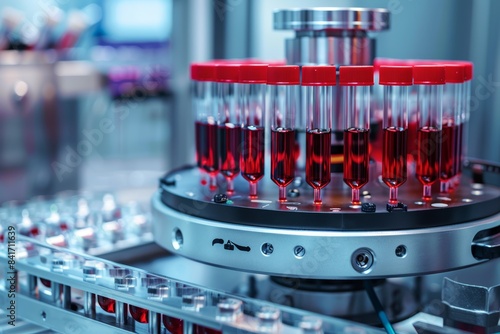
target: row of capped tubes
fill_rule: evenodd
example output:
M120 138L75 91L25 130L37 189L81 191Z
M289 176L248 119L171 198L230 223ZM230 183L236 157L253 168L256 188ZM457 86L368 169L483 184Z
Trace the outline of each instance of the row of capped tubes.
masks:
M271 178L279 187L279 200L286 201L285 187L293 180L296 165L301 165L297 160L296 143L292 138L295 130L305 129L312 139L314 130L330 130L332 149L340 137L357 137L354 146L363 141L365 136L370 135L370 108L375 109L375 114L380 114L376 101L370 101L370 88L374 83L372 66L340 66L339 77L343 104L339 107L339 90L333 90L337 80L335 66L302 66L302 82L300 82L300 67L257 64L193 64L191 69L195 90L194 99L194 109L197 115L196 128L197 161L199 168L209 173L211 189L216 190L215 177L220 171L228 181L228 194L233 192L232 181L239 171L239 152L248 153L241 160L242 176L250 182L250 197L257 197L256 182L264 176L264 135L266 111L265 86L269 95L268 108L271 133ZM471 64L456 63L447 65L384 65L376 67L379 76L386 72L402 71L410 79L398 77L398 81L378 81L384 90L383 129L394 127L408 130L408 120L410 116L414 127L415 116L430 110L436 111L443 106L441 98L448 102L445 107L455 118L445 118L447 123L462 124L468 120L468 109L466 105L468 90L464 83L470 81L472 74ZM371 148L371 157L381 155L382 147L362 147L352 156L344 140L344 181L353 188L352 204L359 204L359 189L366 183L363 171L367 170L368 158L363 158L364 163L353 166L352 161L367 156ZM318 145L306 144L306 179L315 192L314 203L322 203L318 191L329 182L329 170L325 163L316 167L316 172L309 170ZM463 153L461 137L451 141L458 153L453 155L454 174L449 176L437 168L437 179L441 178L443 192L458 182ZM322 114L332 115L330 119L322 119L333 123L329 128L315 127L316 120L310 117L323 108ZM254 142L245 138L238 144L234 144L241 135L237 132L250 130L260 129L259 139ZM386 114L397 113L403 116L403 127L387 123L392 118ZM416 140L408 140L408 134L404 134L408 153L422 152L423 148L413 148ZM388 181L390 189L390 203L397 203L397 186ZM437 143L423 151L440 151L442 138L438 135ZM256 173L248 177L246 166L258 167ZM212 126L212 133L208 136L198 128ZM419 96L416 111L411 106L414 95ZM442 119L430 127L442 131ZM427 191L429 182L416 173ZM316 73L317 79L306 79L309 71ZM349 133L348 129L366 130L356 134ZM259 93L254 96L248 92L252 86ZM416 153L417 169L425 164L423 155L419 166ZM325 148L325 161L333 160ZM384 165L389 164L380 157L374 159ZM406 174L406 161L401 167L401 174ZM441 87L446 83L450 88L445 90L444 98ZM237 124L228 122L232 112ZM409 131L412 137L417 137L415 128ZM353 183L348 173L357 175ZM300 103L300 86L302 86L302 107ZM229 124L231 128L219 130L222 126ZM317 179L318 169L325 172ZM223 146L217 144L217 138L222 139ZM364 120L365 124L350 124ZM429 195L423 194L424 199L430 199ZM195 92L204 91L202 97ZM418 87L418 94L411 92ZM250 156L248 146L253 150ZM315 109L313 114L307 110ZM413 70L416 75L414 83Z
M97 304L106 313L115 314L117 326L132 325L128 321L129 316L137 323L134 332L143 332L147 329L148 333L158 333L163 332L160 327L160 321L169 333L183 333L185 326L191 326L192 333L219 334L223 331L184 321L182 319L150 311L143 305L131 303L119 298L115 299L106 293L106 287L112 287L101 280L113 279L115 290L126 291L137 294L138 288L142 290L147 289L147 298L161 302L165 299L174 296L182 296L182 309L198 312L203 308L211 305L216 306L215 321L224 324L238 323L244 313L252 318L246 318L251 332L268 333L279 332L283 326L291 326L309 333L322 333L322 322L320 318L304 315L290 318L282 319L280 310L271 305L261 304L247 304L241 300L216 294L159 276L149 275L144 276L131 268L117 267L111 263L107 263L95 260L84 260L80 256L58 251L41 256L39 261L53 272L70 275L61 283L40 277L33 276L28 272L22 274L24 278L20 280L21 291L26 291L31 295L46 296L45 300L52 304L68 310L77 311L83 307L83 314L97 321L104 318L95 317ZM83 281L97 284L101 287L98 292L72 290L70 279L78 279L75 270L81 270ZM31 248L31 256L36 258L35 254L47 253L34 244L29 244L21 241L22 247ZM74 303L81 299L71 299L71 293L78 295L84 293L83 304L76 309ZM30 283L27 291L23 286L24 282Z

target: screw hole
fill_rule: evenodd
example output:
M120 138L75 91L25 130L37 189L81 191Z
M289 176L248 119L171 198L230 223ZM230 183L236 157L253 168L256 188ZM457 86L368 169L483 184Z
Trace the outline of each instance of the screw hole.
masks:
M274 250L274 249L273 245L270 243L264 243L261 248L261 252L266 256L268 256L272 254Z
M395 252L396 256L402 258L404 258L405 257L407 253L407 249L406 246L402 245L400 245L396 247Z
M183 235L180 229L176 228L175 228L173 232L172 243L173 246L175 250L179 250L182 247L183 243Z
M374 262L374 256L371 250L364 248L363 248L356 250L352 255L351 259L351 263L354 269L359 272L361 273L365 273L365 274L369 272Z

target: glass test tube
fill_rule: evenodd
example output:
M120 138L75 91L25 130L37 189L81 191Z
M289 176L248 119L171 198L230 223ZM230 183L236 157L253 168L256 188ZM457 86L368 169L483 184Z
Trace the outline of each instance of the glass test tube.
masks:
M459 113L460 123L458 144L459 144L457 156L457 171L454 182L457 186L460 182L464 157L467 155L468 130L468 126L470 115L471 82L473 75L473 64L470 62L461 62L464 67L464 82L461 86L462 105Z
M415 65L413 69L414 80L414 84L418 86L417 119L417 149L416 176L423 186L423 194L422 198L425 200L431 200L431 187L433 183L439 179L442 133L442 104L443 86L445 82L445 67L441 65Z
M445 64L445 85L443 89L442 145L441 150L440 183L440 192L447 193L454 185L453 178L457 175L458 171L459 159L460 143L462 123L461 116L463 104L462 100L463 86L465 77L464 70L464 65L458 64Z
M361 204L359 193L361 188L369 181L369 139L370 117L370 88L374 85L373 74L374 76L373 66L340 66L339 83L343 90L343 111L345 116L344 131L344 160L343 165L344 177L344 181L352 190L352 205L356 206Z
M390 188L389 200L389 204L398 204L398 188L407 181L407 158L408 136L409 93L413 81L412 66L381 66L379 70L380 77L379 81L383 88L384 101L382 163L382 180Z
M219 171L217 132L217 116L215 108L213 107L214 97L215 65L206 63L191 64L192 96L192 107L195 114L195 137L197 165L201 171L208 173L210 190L215 190L217 187L216 177Z
M330 160L331 150L331 137L333 102L333 87L336 83L336 66L302 66L302 95L305 102L306 114L306 182L313 188L314 194L314 204L322 204L321 191L331 180L331 164Z
M249 198L257 198L257 183L264 175L265 145L265 101L268 64L245 64L240 66L239 95L240 104L242 111L242 123L243 121L242 133L241 174L249 183L250 187Z
M216 105L218 118L218 130L217 134L219 159L219 171L225 177L227 184L226 192L231 195L234 191L234 179L240 172L241 134L241 109L237 102L236 94L239 78L239 64L218 64L215 69L215 76L217 83L217 101Z
M286 201L286 186L292 182L295 176L296 126L296 121L295 117L299 107L299 92L300 72L298 66L269 66L267 83L269 88L271 127L271 178L275 184L279 186L279 201L283 202Z

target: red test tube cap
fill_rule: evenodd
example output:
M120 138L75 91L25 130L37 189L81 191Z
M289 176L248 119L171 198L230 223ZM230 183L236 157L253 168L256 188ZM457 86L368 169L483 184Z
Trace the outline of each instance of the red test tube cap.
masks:
M211 63L193 63L190 67L190 71L191 79L197 81L215 81L215 64Z
M340 86L370 86L374 84L374 66L341 66L340 68L339 81Z
M336 84L336 66L302 66L302 86L332 86Z
M440 85L445 83L445 65L414 65L413 70L414 84L433 85Z
M469 81L472 80L473 76L473 63L471 62L464 62L465 67L464 72L465 77L465 81Z
M268 85L300 85L300 71L299 66L291 65L273 65L268 67L268 71L267 82Z
M240 64L239 82L242 83L267 84L268 68L268 64Z
M215 81L220 82L233 83L237 83L239 80L240 66L242 65L238 64L231 64L225 63L227 64L217 64L215 68Z
M445 67L445 82L448 83L463 83L465 80L465 64L456 63L454 64L446 64Z
M409 86L413 84L413 66L392 66L382 65L379 69L379 81L380 85L403 86Z

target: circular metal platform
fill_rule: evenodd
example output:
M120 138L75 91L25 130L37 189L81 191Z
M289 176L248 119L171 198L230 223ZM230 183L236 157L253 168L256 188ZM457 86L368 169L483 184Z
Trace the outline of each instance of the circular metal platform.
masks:
M235 192L226 203L214 203L214 194L224 192L223 182L215 193L200 184L201 176L196 168L186 168L169 173L161 182L160 190L153 198L155 240L162 246L177 254L205 263L246 271L275 275L323 279L356 279L404 276L446 271L476 264L485 260L474 257L472 247L476 240L498 232L500 228L500 189L489 185L471 184L466 181L452 193L445 196L436 195L431 202L423 202L420 198L421 186L416 180L409 180L400 190L400 200L407 205L407 211L387 211L386 204L389 189L378 180L374 180L363 188L364 192L363 202L370 202L376 205L376 212L361 212L360 207L350 207L350 189L343 185L341 176L335 175L331 183L324 191L324 203L320 206L312 204L312 191L308 185L297 185L291 193L298 196L280 204L277 200L277 188L270 180L261 180L258 199L248 199L248 183L240 178L236 179Z
M353 8L321 7L319 8L305 8L281 9L274 11L274 29L281 30L294 30L298 31L309 30L324 30L328 29L351 30L379 31L389 29L390 21L390 12L386 9L378 8L374 9L368 8Z

